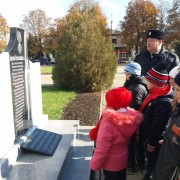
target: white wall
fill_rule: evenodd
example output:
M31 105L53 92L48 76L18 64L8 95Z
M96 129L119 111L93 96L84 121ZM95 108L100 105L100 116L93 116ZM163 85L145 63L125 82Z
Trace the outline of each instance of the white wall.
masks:
M5 52L4 52L0 54L0 157L11 148L11 147L14 143L15 137L14 125L13 112L12 97L11 82L9 56L9 54Z
M43 115L42 98L42 93L41 78L40 63L35 63L29 62L30 64L30 95L31 105L31 109L33 124L34 125L38 127L42 127L48 123L48 117L47 115Z

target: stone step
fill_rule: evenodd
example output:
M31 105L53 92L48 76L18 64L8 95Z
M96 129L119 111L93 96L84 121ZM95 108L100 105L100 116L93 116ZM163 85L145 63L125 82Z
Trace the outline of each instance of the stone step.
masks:
M59 174L62 170L64 165L63 165L74 143L77 136L77 132L79 127L79 121L75 120L49 120L47 125L42 129L52 132L57 133L62 135L62 138L56 150L53 155L54 156L49 156L41 154L26 151L22 151L19 155L19 153L13 154L13 158L18 157L21 153L21 155L17 160L15 163L12 163L7 166L12 167L11 171L9 173L5 178L5 176L1 177L1 179L12 180L57 180ZM11 157L7 157L8 160Z
M83 180L88 180L90 175L89 162L92 155L94 144L89 138L88 133L89 135L89 130L93 127L91 126L79 126L78 132L77 134L77 138L76 138L74 143L71 147L68 155L63 166L63 170L61 171L60 172L58 179L59 180L72 180L76 179Z

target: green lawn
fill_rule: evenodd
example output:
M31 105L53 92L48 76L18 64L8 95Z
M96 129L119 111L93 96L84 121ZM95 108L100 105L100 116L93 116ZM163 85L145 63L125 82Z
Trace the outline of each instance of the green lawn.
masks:
M61 90L56 87L52 86L48 86L50 87L42 87L42 94L43 114L48 114L48 116L50 120L54 120L61 119L62 114L63 110L64 107L72 100L76 97L77 93L73 91L69 91Z
M52 74L52 71L53 65L49 65L51 66L41 66L41 74Z

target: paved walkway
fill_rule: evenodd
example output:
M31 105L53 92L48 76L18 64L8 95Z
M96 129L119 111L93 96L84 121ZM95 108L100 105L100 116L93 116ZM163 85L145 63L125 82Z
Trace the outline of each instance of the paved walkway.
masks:
M57 180L89 180L90 171L89 166L89 162L91 158L93 150L93 144L95 144L91 141L90 140L88 134L89 134L89 130L93 127L89 126L80 126L78 129L77 136L75 141L73 145L70 149L63 168L63 173L60 174Z
M46 75L41 75L41 84L44 85L53 85L52 74L44 74Z

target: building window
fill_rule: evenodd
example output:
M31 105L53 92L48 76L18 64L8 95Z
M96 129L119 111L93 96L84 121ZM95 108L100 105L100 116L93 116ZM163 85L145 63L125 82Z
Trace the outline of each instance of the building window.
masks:
M112 43L115 44L117 44L117 39L112 39Z

